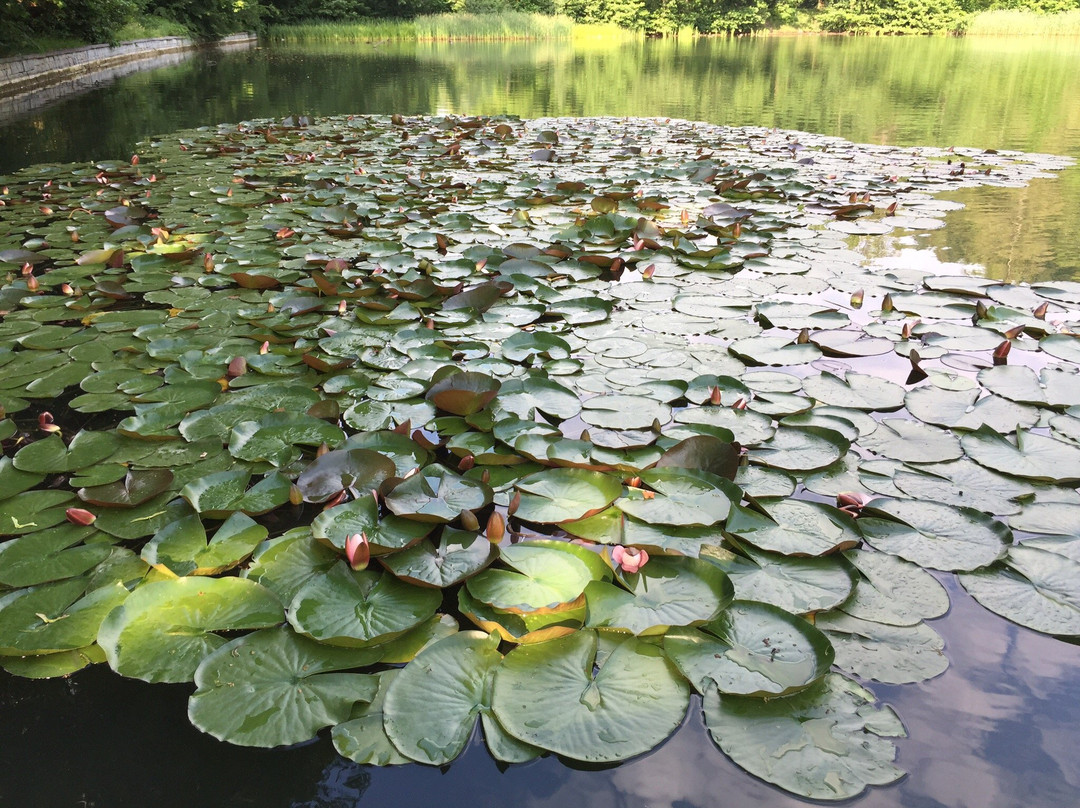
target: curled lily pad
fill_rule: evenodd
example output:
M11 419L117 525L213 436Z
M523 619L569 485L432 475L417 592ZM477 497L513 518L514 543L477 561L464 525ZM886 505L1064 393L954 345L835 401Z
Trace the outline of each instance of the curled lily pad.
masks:
M808 556L819 556L858 546L862 537L859 527L851 517L837 508L820 503L800 500L761 500L760 504L765 508L769 516L765 521L745 511L730 520L727 527L729 532L763 550L785 555Z
M736 600L714 620L698 628L671 631L664 637L664 650L699 692L704 692L712 682L724 694L771 697L788 695L808 687L826 675L835 656L828 638L810 623L772 605L752 601Z
M658 648L632 636L622 642L601 660L598 656L598 637L594 631L580 631L564 638L534 645L523 645L510 652L496 671L491 704L495 716L506 731L520 740L573 759L594 762L614 762L647 752L665 739L683 720L689 701L689 687Z
M396 470L394 462L379 452L364 448L349 448L327 452L316 459L297 477L296 484L306 502L323 502L344 490L365 492L378 488L382 482L395 474Z
M469 371L450 375L432 385L428 390L425 397L436 405L440 410L463 416L472 414L481 410L494 399L501 387L501 382L485 374Z

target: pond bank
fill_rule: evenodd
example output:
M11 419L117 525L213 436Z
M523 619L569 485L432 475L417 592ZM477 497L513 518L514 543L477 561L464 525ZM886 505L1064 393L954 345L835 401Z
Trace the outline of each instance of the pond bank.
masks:
M186 53L205 47L230 48L251 46L258 41L253 33L238 33L205 46L185 37L163 37L121 43L115 46L99 45L40 54L32 54L0 59L0 103L9 103L15 98L35 93L47 88L61 95L80 85L99 81L104 73L107 78L112 78L125 67L142 66L145 62L167 56Z

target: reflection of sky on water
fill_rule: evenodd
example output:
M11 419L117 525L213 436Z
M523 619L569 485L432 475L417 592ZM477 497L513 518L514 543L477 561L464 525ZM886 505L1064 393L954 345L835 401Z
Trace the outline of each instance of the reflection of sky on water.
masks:
M873 789L853 802L863 808L1059 808L1080 803L1080 648L1012 625L982 609L950 577L951 614L932 624L945 637L951 666L942 676L920 685L888 686L870 684L872 689L899 712L911 737L900 741L898 761L910 774L896 786ZM742 772L711 743L696 704L683 728L663 746L644 758L601 771L579 771L550 758L501 770L477 744L445 771L424 767L378 769L357 766L338 759L328 764L311 800L294 802L295 808L344 808L348 806L476 805L485 806L623 808L648 805L652 808L740 808L765 805L778 808L816 804L791 797Z

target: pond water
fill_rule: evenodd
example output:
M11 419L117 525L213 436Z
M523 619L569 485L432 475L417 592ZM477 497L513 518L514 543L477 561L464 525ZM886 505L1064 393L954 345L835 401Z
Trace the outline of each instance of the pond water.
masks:
M792 38L730 41L550 44L428 45L367 44L351 48L273 46L245 53L198 56L181 65L122 78L112 85L0 123L0 173L38 162L128 157L139 139L189 126L295 113L423 113L663 116L821 132L863 142L1014 149L1080 156L1080 41ZM478 743L445 770L414 766L383 769L356 766L339 757L326 740L287 750L257 751L223 745L193 729L183 717L189 688L135 683L99 669L44 683L5 678L0 685L0 710L6 734L0 801L46 806L85 805L430 805L434 794L443 805L741 806L807 805L745 774L714 748L696 710L679 733L653 753L614 768L587 771L550 758L502 770ZM911 773L896 786L872 790L857 801L860 806L1035 808L1075 804L1080 796L1080 649L1008 623L977 606L950 576L942 576L953 600L950 614L932 624L945 638L950 670L924 684L871 689L900 713L910 737L899 742L899 764ZM1020 189L970 189L951 195L967 207L948 215L945 229L873 246L882 262L908 261L1017 282L1080 276L1080 168Z

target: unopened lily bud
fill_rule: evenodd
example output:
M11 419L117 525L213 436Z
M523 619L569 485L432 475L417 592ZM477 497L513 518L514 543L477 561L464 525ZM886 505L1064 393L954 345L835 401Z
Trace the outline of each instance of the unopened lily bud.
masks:
M96 519L96 515L89 511L81 508L72 508L66 509L66 520L75 525L86 526L92 524Z
M350 536L346 539L345 546L346 557L352 569L357 570L363 570L367 568L370 560L370 546L365 532L361 532Z
M865 290L859 289L851 296L851 304L853 308L858 309L863 305L865 294Z
M1003 365L1007 363L1007 358L1011 349L1011 343L1008 339L997 346L993 353L993 361L994 365Z
M478 531L480 527L479 522L475 514L470 510L466 509L462 509L460 515L461 523L463 528L468 531Z
M1044 302L1036 308L1033 312L1033 316L1037 319L1044 320L1048 310L1048 302Z
M269 341L264 341L261 346L259 351L260 355L266 355L269 351L269 345L270 345Z
M710 391L710 404L717 406L721 405L722 399L722 394L720 388L717 386L713 386Z
M294 483L290 485L289 496L289 500L292 505L297 506L301 505L303 502L303 494L300 488Z
M461 459L458 465L458 469L461 471L467 471L474 467L475 463L475 457L472 455L467 455Z
M503 538L505 534L505 522L501 514L496 511L491 514L488 520L486 528L486 535L489 541L494 544L498 544Z
M329 445L325 442L322 442L316 450L316 458L322 457L330 451Z
M234 378L242 375L247 372L247 362L245 356L235 356L230 362L227 369L227 376Z
M520 506L521 498L520 491L516 491L509 504L507 511L507 515L510 516L514 514Z

